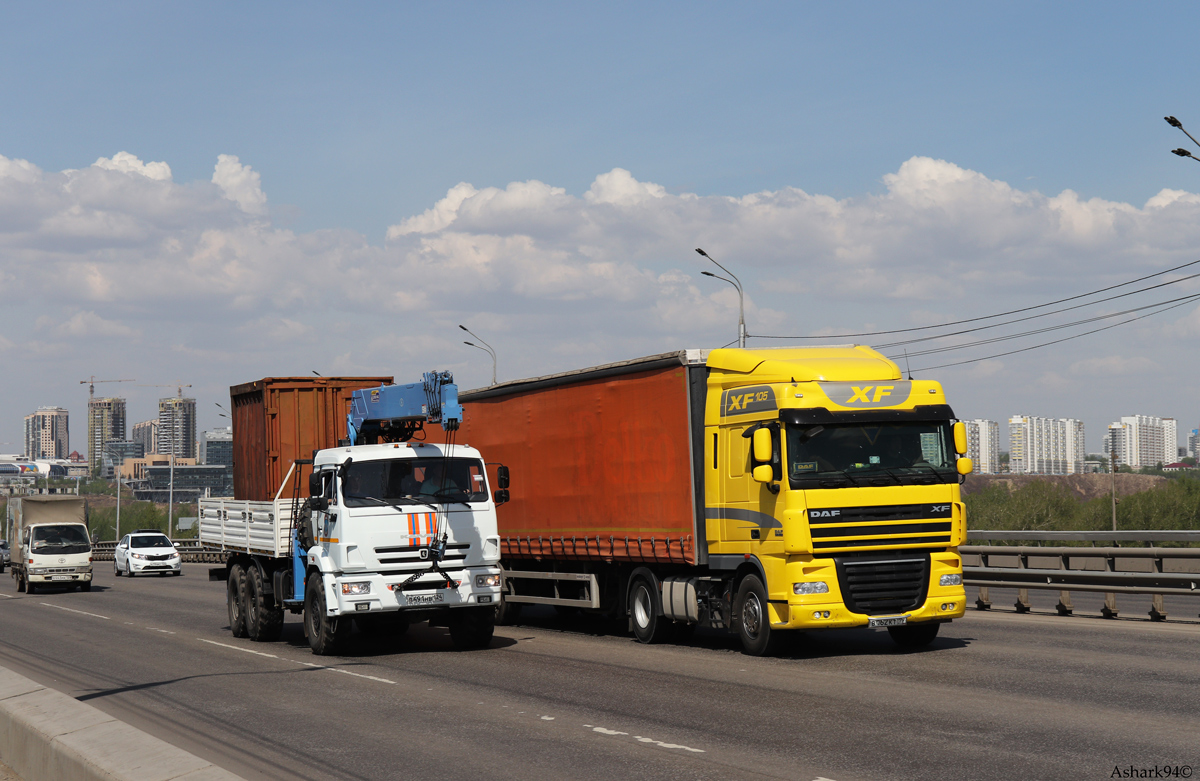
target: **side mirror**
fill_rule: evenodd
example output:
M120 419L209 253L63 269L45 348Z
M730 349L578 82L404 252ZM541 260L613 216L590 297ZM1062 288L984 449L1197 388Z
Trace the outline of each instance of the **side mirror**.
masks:
M508 489L501 489L494 492L494 501L497 506L505 503L510 500L510 495Z
M972 473L973 469L973 461L971 458L963 457L956 460L956 469L959 474L964 476Z
M321 475L319 472L314 471L309 476L308 482L309 484L309 496L314 497L323 495L323 483Z
M958 422L953 425L953 433L955 452L961 455L967 453L968 449L967 433L965 423Z
M310 506L317 511L324 512L328 510L329 504L328 498L321 496L315 496L310 499Z
M774 475L773 467L769 464L761 464L753 469L752 475L754 480L760 483L768 483L772 482Z
M754 431L752 440L753 446L753 455L756 462L769 464L772 459L772 452L773 448L772 439L772 432L767 428L763 427Z
M500 465L497 470L497 481L499 489L507 489L510 485L510 477L509 468L504 465ZM507 501L507 496L505 500Z

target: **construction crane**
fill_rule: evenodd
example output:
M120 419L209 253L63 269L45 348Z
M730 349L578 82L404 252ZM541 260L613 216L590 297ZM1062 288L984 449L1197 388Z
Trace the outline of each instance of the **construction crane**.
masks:
M96 380L93 374L89 379L80 381L80 384L85 384L89 386L89 403L94 397L94 384L99 383L118 382L136 382L136 380L132 379L100 380Z
M177 387L177 397L182 399L182 389L192 387L192 384L184 384L177 381L177 382L165 384L142 384L137 387Z

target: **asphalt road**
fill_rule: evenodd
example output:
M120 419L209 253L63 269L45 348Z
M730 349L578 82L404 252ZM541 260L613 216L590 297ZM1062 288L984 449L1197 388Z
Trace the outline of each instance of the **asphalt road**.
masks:
M1109 779L1115 768L1200 764L1200 631L1194 604L1172 616L1191 620L1148 623L1143 607L1114 622L1086 616L1015 615L994 589L995 610L955 622L924 652L900 652L884 634L864 630L808 635L778 659L745 658L728 637L701 632L684 645L643 647L615 627L540 609L522 625L500 628L489 650L454 652L446 631L422 626L386 643L355 634L345 657L314 658L304 642L298 617L288 615L283 641L267 644L232 639L227 630L223 584L207 581L207 565L186 565L184 578L116 579L105 562L91 593L18 594L6 574L0 582L0 663L248 778L363 779L833 779Z

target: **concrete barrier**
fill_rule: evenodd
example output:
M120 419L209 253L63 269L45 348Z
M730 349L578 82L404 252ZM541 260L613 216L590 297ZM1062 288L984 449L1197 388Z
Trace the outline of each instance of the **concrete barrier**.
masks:
M88 705L0 666L0 760L26 781L236 781L240 777L118 720Z

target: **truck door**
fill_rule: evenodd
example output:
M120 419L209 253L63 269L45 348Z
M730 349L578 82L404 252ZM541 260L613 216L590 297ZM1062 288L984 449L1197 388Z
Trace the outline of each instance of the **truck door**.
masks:
M749 501L751 476L749 472L750 440L744 437L745 426L735 426L722 429L724 457L720 476L722 491L721 499L724 506L731 509L747 509ZM748 525L745 521L727 518L723 521L722 540L750 540Z

